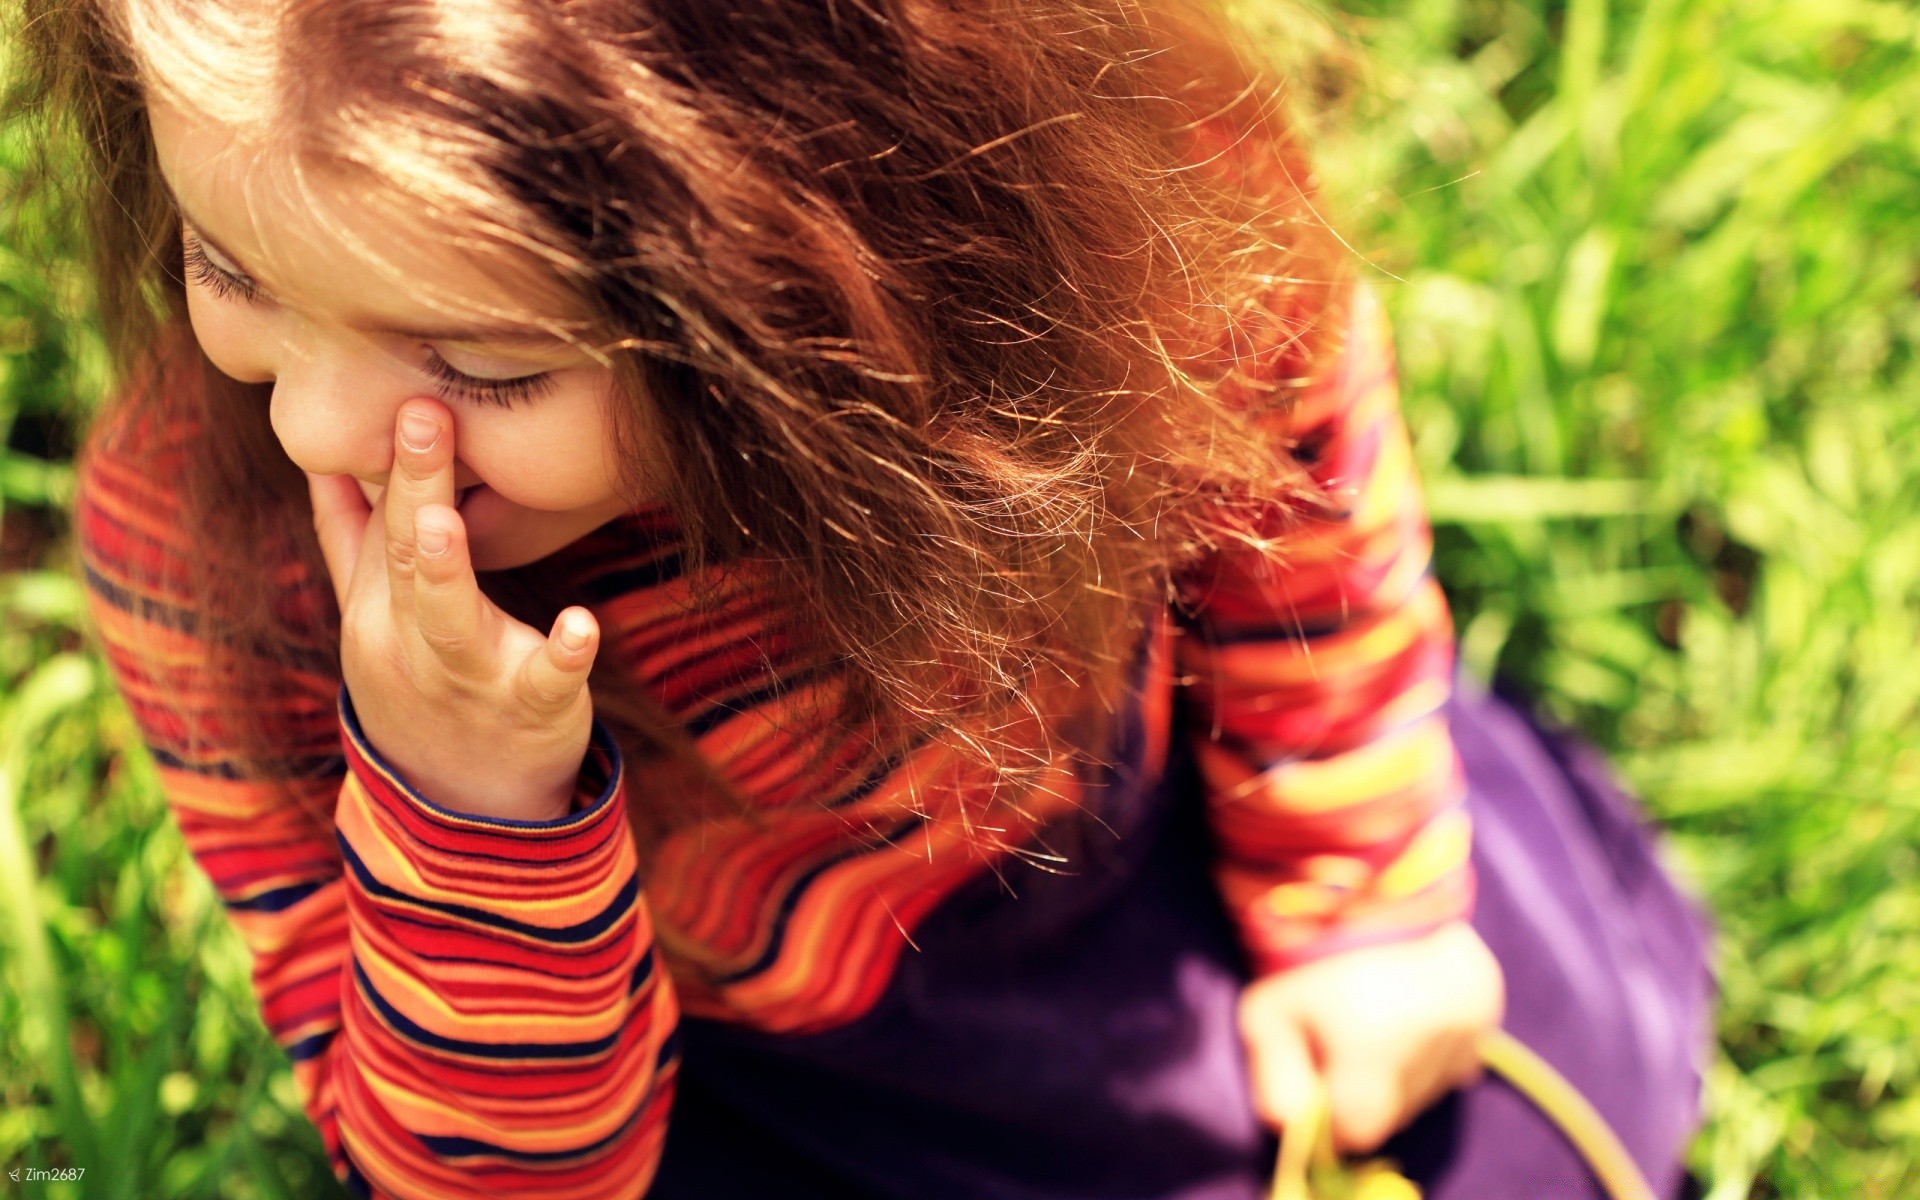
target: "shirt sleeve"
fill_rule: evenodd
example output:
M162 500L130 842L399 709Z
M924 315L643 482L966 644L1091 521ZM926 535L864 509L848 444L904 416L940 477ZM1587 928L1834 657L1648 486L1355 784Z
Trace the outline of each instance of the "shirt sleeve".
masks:
M213 882L254 959L254 984L266 1025L291 1060L296 1083L338 1173L358 1195L633 1197L647 1190L660 1152L676 1069L676 997L658 962L624 809L625 778L618 748L598 722L572 814L538 823L473 818L439 807L392 772L361 736L332 661L278 668L266 705L277 735L274 773L245 768L234 748L232 702L210 683L194 631L200 618L181 567L188 554L164 488L116 450L114 436L95 436L83 461L77 516L80 554L105 659L150 751L186 844Z
M1323 504L1277 506L1261 520L1277 547L1273 555L1236 547L1207 556L1177 579L1181 633L1175 653L1185 687L1185 733L1195 750L1216 847L1215 876L1256 974L1272 973L1347 948L1417 935L1469 914L1473 891L1463 773L1441 709L1450 693L1453 652L1449 610L1430 569L1431 537L1400 412L1390 341L1377 302L1364 289L1354 294L1349 335L1339 364L1289 413L1289 449L1310 475Z

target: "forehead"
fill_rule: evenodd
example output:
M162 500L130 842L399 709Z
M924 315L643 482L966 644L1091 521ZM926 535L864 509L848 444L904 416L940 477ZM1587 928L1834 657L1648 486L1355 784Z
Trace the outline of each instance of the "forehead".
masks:
M242 128L153 96L147 105L162 177L185 218L219 250L229 255L278 301L345 324L368 327L517 327L578 336L588 324L583 306L521 236L515 245L510 212L499 211L491 222L477 215L437 212L351 163L315 161L267 141L256 128Z

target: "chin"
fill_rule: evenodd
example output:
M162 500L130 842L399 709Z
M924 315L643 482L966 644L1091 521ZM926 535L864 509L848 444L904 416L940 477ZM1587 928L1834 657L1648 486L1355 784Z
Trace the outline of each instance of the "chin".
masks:
M506 571L527 565L547 556L560 547L542 548L532 548L519 546L495 547L491 546L471 545L470 550L473 569L479 573Z
M503 530L485 541L468 541L467 550L475 570L512 570L516 567L538 562L576 538L556 538L536 536L520 536L517 530Z

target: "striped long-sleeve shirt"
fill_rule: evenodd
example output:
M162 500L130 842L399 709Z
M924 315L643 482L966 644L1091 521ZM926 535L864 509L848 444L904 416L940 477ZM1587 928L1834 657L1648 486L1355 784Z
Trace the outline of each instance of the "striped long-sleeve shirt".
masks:
M357 1193L402 1196L636 1196L646 1193L671 1115L680 1013L789 1036L848 1028L877 1005L922 920L1018 846L985 849L975 834L986 800L965 762L934 741L868 771L832 767L862 760L855 746L801 775L796 739L836 736L793 715L832 708L782 674L781 598L743 571L728 575L705 609L690 610L674 531L658 510L637 510L556 555L605 630L602 653L634 675L750 810L669 836L641 881L624 801L673 784L628 763L598 727L571 816L526 824L457 814L411 789L360 735L327 651L283 672L268 703L285 742L277 781L238 770L227 699L196 652L200 613L183 568L195 550L175 521L170 481L185 464L129 451L129 432L105 421L84 457L78 513L82 557L108 662L151 751L183 833L253 953L261 1008L342 1176ZM1147 770L1161 767L1171 738L1188 739L1200 771L1219 887L1255 972L1271 972L1361 942L1408 936L1464 915L1471 901L1462 779L1442 718L1452 651L1379 313L1362 294L1342 362L1293 411L1297 455L1332 502L1314 515L1275 514L1287 544L1280 563L1251 551L1215 553L1178 580L1187 603L1156 616L1135 678ZM1079 807L1088 777L1061 761L1047 793L1061 815ZM287 603L324 603L321 582L289 574Z

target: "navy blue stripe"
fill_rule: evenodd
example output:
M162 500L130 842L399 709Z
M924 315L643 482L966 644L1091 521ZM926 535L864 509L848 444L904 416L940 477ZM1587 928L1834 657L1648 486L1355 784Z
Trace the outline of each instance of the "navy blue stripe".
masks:
M89 543L83 549L83 574L89 590L120 611L196 638L200 637L200 615L194 610L176 606L130 590L110 581L95 568L91 560L101 558ZM326 677L339 671L337 650L331 646L320 649L309 649L277 642L270 644L257 642L243 648L254 655Z
M915 815L904 819L889 832L864 839L861 843L818 864L798 878L783 897L774 917L767 944L762 953L753 963L716 981L720 985L734 984L767 969L778 957L791 916L800 899L815 880L829 869L845 861L895 843L904 835L925 824L926 818Z
M525 868L528 862L524 854L518 856L489 854L462 848L457 853L462 861L467 861L502 864ZM578 853L540 860L541 870L551 871L579 862L604 852L600 846L592 846Z
M681 577L684 569L682 556L676 551L636 565L592 575L581 582L581 589L596 600L603 602L619 598L631 592L658 587Z
M688 734L697 739L735 716L772 701L803 686L825 672L817 668L796 673L788 678L778 679L767 685L719 702L707 709L686 719L683 723Z
M284 1052L291 1061L300 1062L315 1058L324 1053L335 1037L337 1030L331 1030L324 1033L312 1035L284 1047Z
M346 768L344 757L338 754L275 760L276 777L288 780L310 780L344 776ZM147 747L151 756L159 765L204 776L236 781L260 781L262 777L241 771L235 764L225 761L213 764L187 761L165 749L149 743Z
M1358 622L1391 610L1398 605L1390 604L1375 608L1350 610L1340 618L1311 622L1290 618L1283 623L1242 628L1229 631L1213 628L1209 623L1203 603L1198 615L1183 611L1179 605L1174 607L1175 620L1184 629L1195 632L1209 646L1227 646L1259 641L1288 642L1314 641L1341 633ZM1405 594L1412 596L1433 574L1430 564L1419 576L1414 587Z
M88 561L84 561L84 577L89 589L116 609L190 635L198 634L198 616L193 611L158 601L149 596L141 595L108 580ZM99 557L96 553L84 558Z
M443 1159L454 1160L473 1157L496 1157L515 1162L530 1164L552 1164L589 1156L607 1148L628 1135L636 1121L652 1098L651 1089L626 1121L613 1134L576 1148L558 1151L516 1151L475 1139L451 1136L416 1135L423 1146Z
M614 900L598 914L575 925L557 928L534 926L471 906L436 902L414 897L386 885L374 877L345 837L336 831L336 839L345 860L361 887L373 897L435 912L464 921L559 945L577 944L599 937L628 915L640 893L637 875L630 873Z
M451 1136L416 1135L424 1147L444 1159L454 1160L472 1157L496 1157L515 1162L531 1164L552 1164L593 1155L613 1145L630 1134L635 1124L653 1100L654 1092L650 1088L619 1128L605 1137L578 1147L557 1151L516 1151L476 1139Z
M1345 618L1311 622L1290 618L1283 623L1245 627L1227 631L1212 627L1204 611L1199 617L1176 613L1176 621L1185 629L1197 633L1205 645L1212 646L1234 645L1258 641L1277 642L1300 642L1326 638L1337 634L1349 626L1354 616L1350 613Z
M609 729L596 717L591 722L588 752L582 764L581 777L591 782L604 775L604 781L595 800L584 808L547 820L525 820L484 816L452 810L430 800L408 783L373 747L360 727L350 694L343 683L337 694L337 712L346 736L364 759L396 782L417 808L436 818L451 819L464 832L478 828L494 834L509 833L517 837L543 833L575 834L599 818L619 789L625 771L619 745Z
M677 1023L662 1039L654 1064L655 1074L660 1073L680 1059L682 1047L682 1029Z
M1140 781L1148 746L1148 732L1144 719L1143 700L1146 690L1147 672L1151 661L1153 628L1150 622L1138 641L1130 677L1130 684L1120 713L1116 714L1111 731L1108 753L1092 764L1082 760L1075 767L1083 774L1091 769L1097 773L1096 795L1111 796L1119 788L1129 787ZM1181 719L1177 711L1173 718L1177 729ZM1176 689L1175 702L1180 700Z
M572 982L599 977L604 971L604 967L596 967L579 974L568 974L564 968L574 959L596 956L603 952L603 947L574 947L549 945L539 948L543 959L541 974L545 977ZM406 925L416 929L441 933L471 933L469 929L455 921L397 909L389 909L382 912L382 918L390 923ZM452 963L471 963L497 966L499 958L433 954L410 948L410 956L420 961Z
M847 807L870 795L883 782L893 774L906 759L918 752L931 741L931 735L921 735L902 752L880 762L857 784L845 794L824 806L830 810Z
M524 1163L550 1163L593 1154L626 1136L654 1098L654 1092L650 1088L634 1111L618 1130L604 1138L577 1148L564 1151L534 1152L511 1151L494 1144L470 1138L417 1135L423 1146L443 1158L450 1159L478 1156L499 1157ZM681 1034L677 1026L663 1038L654 1062L655 1078L680 1056Z
M644 988L653 976L655 969L655 951L651 946L636 965L630 977L628 989L628 996L636 994Z
M450 1038L424 1029L406 1017L385 1000L371 984L359 962L352 963L355 977L363 993L382 1018L402 1036L415 1044L439 1051L489 1059L533 1059L552 1060L584 1058L605 1054L615 1046L622 1034L619 1029L604 1037L584 1042L556 1043L513 1043L475 1042Z
M276 913L284 911L318 891L324 884L320 882L307 882L268 890L245 900L226 900L226 907L231 911Z

